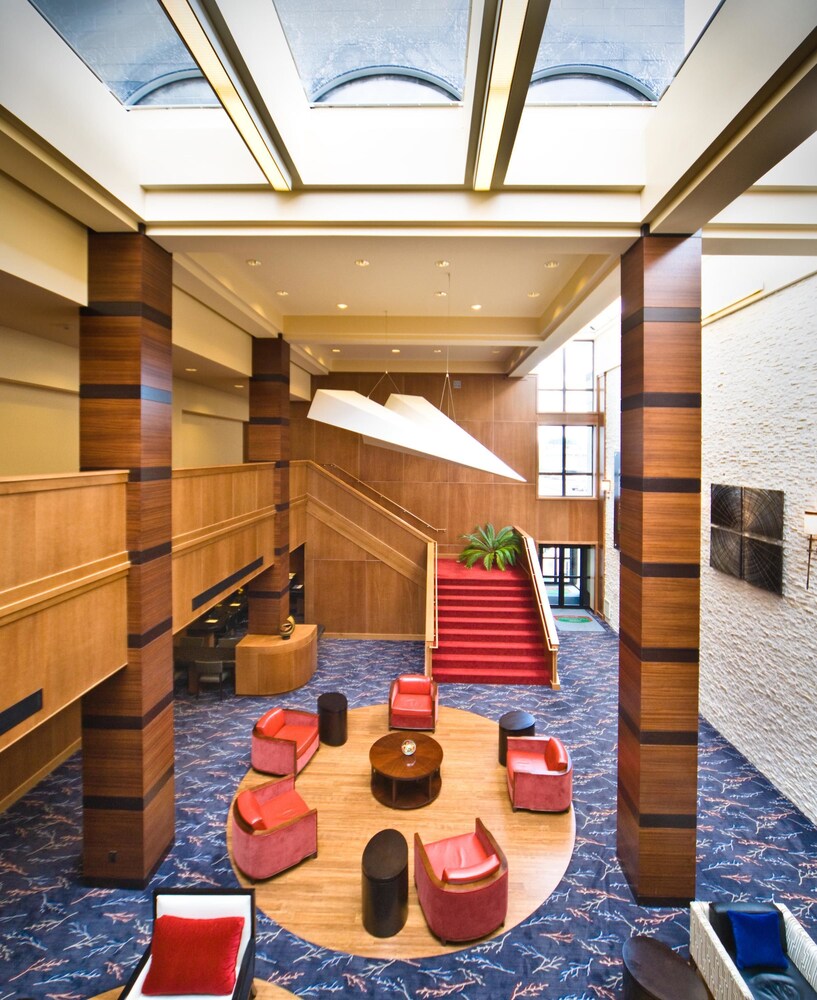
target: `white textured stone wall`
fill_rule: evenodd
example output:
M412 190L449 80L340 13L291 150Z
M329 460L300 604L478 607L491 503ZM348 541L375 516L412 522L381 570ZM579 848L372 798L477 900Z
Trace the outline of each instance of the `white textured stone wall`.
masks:
M803 511L817 500L817 279L813 276L703 328L703 421L701 631L700 712L815 822L817 813L817 576L810 591L805 590L807 540L803 533ZM784 491L783 597L771 594L709 568L709 495L712 482Z

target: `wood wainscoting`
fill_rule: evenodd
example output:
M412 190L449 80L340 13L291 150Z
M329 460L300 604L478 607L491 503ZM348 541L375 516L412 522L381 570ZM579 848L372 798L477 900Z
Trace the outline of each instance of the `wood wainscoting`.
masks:
M209 607L273 565L275 561L275 463L249 463L238 465L174 470L172 477L173 536L172 542L173 590L173 631L178 631L200 616Z
M126 578L130 567L125 534L125 472L104 472L0 479L0 655L0 748L4 774L15 776L0 788L0 805L7 805L62 758L79 740L78 702L81 696L121 669L127 662ZM48 722L40 740L29 735ZM22 739L26 742L12 752L2 753Z

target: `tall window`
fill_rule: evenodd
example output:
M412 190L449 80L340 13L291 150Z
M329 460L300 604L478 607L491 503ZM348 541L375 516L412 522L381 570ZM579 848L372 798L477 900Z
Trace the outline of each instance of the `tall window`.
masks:
M592 497L594 493L593 477L594 427L590 425L538 425L538 497Z
M541 413L566 412L592 412L594 408L593 380L594 376L594 342L578 340L569 343L546 359L537 369L537 411Z

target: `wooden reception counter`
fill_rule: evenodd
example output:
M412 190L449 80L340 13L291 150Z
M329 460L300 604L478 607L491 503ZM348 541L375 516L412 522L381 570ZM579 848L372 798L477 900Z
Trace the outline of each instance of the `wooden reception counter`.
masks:
M277 694L293 690L306 684L315 672L317 664L317 625L297 624L289 640L285 640L273 635L249 634L242 639L236 647L235 688L237 695Z

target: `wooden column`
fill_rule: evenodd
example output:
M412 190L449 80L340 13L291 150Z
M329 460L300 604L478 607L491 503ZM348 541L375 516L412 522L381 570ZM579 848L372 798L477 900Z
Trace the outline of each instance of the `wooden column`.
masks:
M141 234L91 234L89 242L89 305L80 312L80 458L82 470L127 469L127 541L131 563L128 581L128 666L83 698L82 724L83 742L84 876L90 883L143 886L174 840L174 776L171 555L171 256ZM77 525L74 530L94 531L93 525Z
M248 590L249 602L249 634L278 634L280 626L289 615L289 469L290 447L289 412L289 375L290 349L281 335L276 339L253 339L253 374L250 381L249 416L245 440L245 461L274 462L276 467L274 501L276 508L275 545L275 564L254 578Z
M690 900L695 894L700 578L701 434L700 237L643 237L622 257L621 550L618 813L617 848L622 867L639 902L658 904Z

